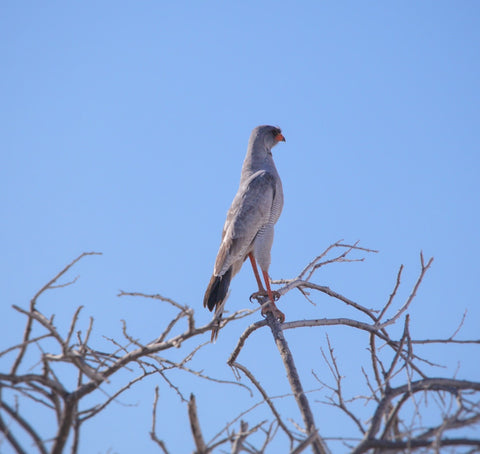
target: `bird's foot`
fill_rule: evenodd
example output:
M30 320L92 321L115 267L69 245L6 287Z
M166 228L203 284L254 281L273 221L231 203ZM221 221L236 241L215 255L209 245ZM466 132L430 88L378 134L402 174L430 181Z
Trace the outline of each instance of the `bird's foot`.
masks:
M285 322L285 317L284 313L280 311L274 303L269 301L269 302L263 305L262 308L261 312L263 316L267 316L265 315L270 312L274 317L277 320L281 323Z
M262 303L262 300L269 297L268 292L264 290L260 290L251 294L249 298L250 302L254 302L251 300L254 299L258 301L256 302ZM272 294L274 301L278 301L280 298L280 293L276 291L272 291Z
M256 301L260 303L262 299L267 298L268 296L267 292L264 290L259 290L259 291L252 293L249 298L250 302L253 303L253 299L258 300Z

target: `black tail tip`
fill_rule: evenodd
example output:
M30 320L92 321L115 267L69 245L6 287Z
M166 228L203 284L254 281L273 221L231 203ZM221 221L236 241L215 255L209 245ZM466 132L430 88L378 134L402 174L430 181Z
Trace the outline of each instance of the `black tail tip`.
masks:
M225 299L227 295L231 279L231 267L225 274L221 276L212 275L209 284L205 293L203 304L212 312L218 305L222 304Z

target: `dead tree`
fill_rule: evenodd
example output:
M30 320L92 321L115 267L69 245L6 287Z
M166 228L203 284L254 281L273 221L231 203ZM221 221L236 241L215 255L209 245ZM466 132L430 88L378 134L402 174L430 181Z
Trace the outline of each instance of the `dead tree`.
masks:
M79 260L94 253L84 253L73 261L36 293L27 309L12 306L27 319L22 339L16 345L5 347L0 356L11 367L0 373L0 441L15 453L35 452L46 453L79 452L82 424L102 412L124 392L133 389L138 382L152 375L159 377L186 402L186 415L197 453L231 452L264 453L281 439L282 452L296 454L303 452L328 453L333 439L315 420L320 412L339 411L353 422L358 434L337 436L349 453L406 452L442 452L450 448L457 452L480 452L480 437L471 436L467 429L478 425L480 418L480 382L454 377L447 378L429 375L424 369L431 363L417 353L416 346L427 343L480 345L480 340L457 340L458 328L451 337L436 340L414 339L410 336L408 310L433 259L427 261L420 255L420 272L408 298L393 311L404 267L399 270L393 290L383 307L376 309L367 308L331 289L313 282L317 270L332 263L358 261L364 258L351 258L354 253L366 254L374 251L337 241L312 261L294 279L278 281L280 295L297 290L310 302L316 293L326 295L351 309L352 318L328 318L291 321L281 324L270 315L250 325L242 334L228 361L238 381L219 380L206 371L197 370L189 365L193 357L207 345L202 336L213 328L212 323L196 326L194 309L163 296L121 292L120 296L150 298L175 308L177 314L167 321L161 335L147 343L142 343L128 332L127 324L123 321L123 339L109 339L112 350L105 352L95 348L90 341L94 319L82 330L77 326L82 306L76 310L68 327L56 327L54 315L45 315L38 303L39 297L50 291L73 283L60 281ZM317 377L319 383L327 393L320 403L312 399L295 364L295 349L287 341L289 329L343 326L364 334L371 361L362 368L368 395L346 396L344 390L340 362L327 335L327 349L322 351L325 363L331 373L330 383ZM254 389L260 399L254 407L239 409L238 417L224 425L212 439L206 441L198 414L195 396L185 397L168 375L173 368L201 378ZM288 377L289 397L295 401L303 424L294 423L282 414L269 390L264 387L259 373L241 362L241 351L254 341L252 334L265 328L270 330ZM42 433L24 410L26 401L43 408L53 416L50 434ZM170 453L164 433L157 433L158 385L155 389L150 437L162 453ZM128 368L137 374L107 396L101 391L114 375ZM421 422L425 401L434 400L439 417L436 423L427 427ZM252 408L264 405L271 416L268 420L248 421ZM222 319L220 329L256 311L242 310ZM58 367L61 363L76 374L76 384L67 383ZM390 328L399 323L403 324L403 335L395 337ZM168 359L169 351L182 351L183 360ZM86 395L96 397L96 404L84 405ZM357 412L358 402L362 402L366 410ZM196 338L193 348L185 341Z

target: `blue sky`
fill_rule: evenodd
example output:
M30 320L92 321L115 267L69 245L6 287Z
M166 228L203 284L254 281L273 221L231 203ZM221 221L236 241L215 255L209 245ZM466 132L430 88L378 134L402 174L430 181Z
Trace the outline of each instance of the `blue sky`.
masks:
M480 85L480 5L476 2L262 2L51 2L47 4L6 1L0 5L1 168L0 283L4 296L0 325L3 347L20 339L24 320L10 308L12 303L26 307L31 296L66 264L85 251L101 251L103 256L86 258L71 275L81 275L76 284L43 297L40 308L66 322L79 304L84 304L84 321L95 316L96 341L120 335L122 318L144 342L153 338L164 325L164 307L147 301L116 297L118 290L159 293L195 308L199 322L206 323L211 315L202 309L202 298L213 267L225 214L237 188L240 170L251 128L264 123L282 126L287 142L275 148L274 157L284 185L285 207L277 227L270 272L273 278L293 278L309 260L339 238L381 251L360 263L335 265L318 273L317 281L369 307L379 307L388 299L400 263L406 266L400 297L407 296L419 270L419 251L436 258L412 309L412 335L421 338L450 336L467 308L468 314L460 337L478 338L479 177ZM111 431L94 424L87 426L81 452L158 452L148 437L154 379L122 398L123 403L99 418ZM300 333L288 333L301 368L308 377L307 388L314 389L310 369L329 377L319 351L327 331L351 380L359 379L359 365L351 358L365 352L367 341L344 329L309 331L315 342ZM180 374L176 377L186 393L195 392L208 439L230 418L229 410L257 402L236 389L203 383ZM244 362L270 382L274 394L288 391L274 345L266 332L256 336ZM186 427L186 409L163 383L160 401L169 407L168 432L160 435L175 452L191 452L192 446ZM218 342L199 357L221 377L234 379L225 362L241 332L260 316L256 313L221 332ZM292 292L279 303L288 320L351 314L333 300L317 295L315 308ZM233 311L249 306L248 296L256 287L251 271L246 266L234 281L228 308ZM472 350L447 349L448 354L429 350L453 370L461 360L459 376L478 375L478 361L471 361ZM317 424L337 436L339 420L324 417L317 403ZM291 402L283 402L287 412L294 412Z

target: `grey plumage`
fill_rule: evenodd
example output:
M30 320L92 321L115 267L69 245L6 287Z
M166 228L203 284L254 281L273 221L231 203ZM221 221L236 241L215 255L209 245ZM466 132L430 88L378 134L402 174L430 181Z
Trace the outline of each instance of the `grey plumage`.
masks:
M283 206L283 191L281 181L272 157L272 148L280 141L285 141L280 129L272 126L265 125L257 127L251 133L246 156L242 168L239 187L228 213L223 230L221 243L215 263L213 274L204 297L204 306L211 310L216 309L216 319L220 320L231 279L237 274L246 259L251 253L258 263L263 273L268 275L268 271L271 259L270 252L272 246L274 233L274 226L280 216ZM264 290L259 281L259 290ZM217 334L214 329L212 339ZM270 291L269 282L266 289Z

